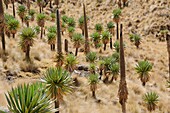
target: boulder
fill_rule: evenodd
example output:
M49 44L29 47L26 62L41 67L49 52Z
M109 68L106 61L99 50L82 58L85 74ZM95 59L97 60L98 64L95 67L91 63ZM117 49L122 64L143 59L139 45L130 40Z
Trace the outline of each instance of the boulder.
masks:
M78 65L77 68L77 70L81 70L88 71L88 66L80 65Z

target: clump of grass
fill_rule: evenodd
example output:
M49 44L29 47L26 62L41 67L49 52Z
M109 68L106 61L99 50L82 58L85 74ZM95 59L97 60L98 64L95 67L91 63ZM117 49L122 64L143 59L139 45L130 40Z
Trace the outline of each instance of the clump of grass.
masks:
M40 72L40 69L39 71L38 66L33 63L28 63L22 62L20 65L21 71L25 72L38 73Z

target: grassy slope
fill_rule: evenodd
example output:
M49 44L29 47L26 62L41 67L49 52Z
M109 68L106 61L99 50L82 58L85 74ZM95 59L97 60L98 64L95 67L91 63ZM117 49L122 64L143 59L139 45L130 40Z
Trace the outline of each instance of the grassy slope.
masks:
M170 94L166 86L166 79L168 76L168 63L166 46L166 42L160 42L151 34L148 35L147 32L155 26L159 26L167 22L167 18L155 16L158 12L158 14L162 11L163 13L167 11L168 4L162 5L158 1L160 0L150 0L148 4L144 3L140 4L139 0L131 0L128 7L123 10L122 22L124 26L124 40L126 44L125 56L126 58L127 81L129 92L129 96L127 104L127 109L128 113L145 113L146 109L142 102L142 95L149 91L154 91L158 93L160 97L159 108L154 112L159 113L169 113L168 109L170 106ZM119 80L108 86L100 82L98 89L96 93L98 99L101 99L101 103L97 103L91 98L91 94L87 80L82 77L77 78L81 82L81 86L77 88L75 92L71 95L64 98L64 101L61 107L61 113L87 113L85 112L94 113L115 113L121 111L121 107L119 103L117 94L118 90ZM34 75L30 73L24 73L20 71L25 65L22 60L24 55L18 46L19 36L16 36L16 39L7 39L7 50L9 54L7 62L3 63L0 58L0 71L1 75L0 88L0 105L5 106L6 104L4 97L4 92L10 89L10 87L26 81L31 81L34 79L39 78L42 73L38 75ZM106 26L106 22L112 21L111 16L112 10L117 7L110 6L103 3L100 7L96 7L95 8L96 4L94 0L87 0L87 14L90 18L89 26L90 34L94 31L94 25L97 23L102 23ZM43 40L37 39L35 41L35 45L31 49L31 54L32 58L37 57L41 59L41 61L34 60L35 63L39 68L43 72L47 67L55 65L54 59L55 57L55 53L50 51L50 47L44 38ZM145 59L145 58L155 65L151 73L151 78L145 87L142 87L141 83L139 79L137 79L138 76L135 72L134 68L137 61ZM62 4L61 10L65 10L66 14L73 17L77 20L83 13L82 7L79 7L80 0L78 0L76 7L69 3ZM128 35L132 31L136 31L143 36L142 43L138 51L133 44L129 42ZM7 70L16 72L23 77L21 78L17 78L13 83L6 82L5 76L4 72ZM85 62L85 58L82 53L79 53L78 58L80 64L89 64ZM107 55L111 54L115 50L110 50L108 45L108 50L104 52L100 55ZM154 5L160 5L155 12L149 12L153 9L150 7ZM12 9L11 4L9 10L4 12L8 12L12 13ZM73 49L72 45L69 45L71 49L70 49L74 54L75 49ZM48 21L48 25L47 26L56 24ZM67 32L62 38L68 38ZM129 22L131 22L133 26L128 27ZM36 21L32 23L31 22L31 26L35 25ZM76 31L81 32L79 28L77 28ZM36 7L35 3L32 8ZM135 22L140 19L139 23ZM165 7L166 8L161 9L161 7ZM115 42L115 37L113 37L113 38ZM94 48L92 51L96 51Z

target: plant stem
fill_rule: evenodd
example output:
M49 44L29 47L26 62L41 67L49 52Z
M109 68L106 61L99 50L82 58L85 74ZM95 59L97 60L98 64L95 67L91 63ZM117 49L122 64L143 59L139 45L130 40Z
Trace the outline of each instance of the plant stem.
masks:
M43 35L43 27L41 27L41 34L40 38L42 39Z
M59 108L59 101L57 100L55 100L55 109ZM57 113L59 113L59 111L54 112Z
M92 96L95 100L96 98L96 96L95 91L92 91Z
M68 41L69 40L65 39L65 52L68 53Z
M14 5L15 2L12 3L13 9L13 15L15 18L15 3Z
M117 23L116 22L117 26L117 40L119 40L119 24Z
M30 62L30 46L28 44L26 52L26 61L29 62Z
M13 35L13 38L15 38L15 34L11 34Z
M78 48L76 48L75 55L76 57L78 54Z
M104 45L104 52L106 49L106 42Z
M110 38L110 49L114 48L112 46L112 38Z

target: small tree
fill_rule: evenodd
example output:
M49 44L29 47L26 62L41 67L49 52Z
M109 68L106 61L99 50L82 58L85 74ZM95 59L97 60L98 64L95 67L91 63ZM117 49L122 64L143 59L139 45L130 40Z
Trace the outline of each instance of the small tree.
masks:
M53 50L54 52L55 48L56 38L57 30L56 26L49 26L51 27L47 28L48 31L47 36L48 40L48 44L50 44L52 52Z
M136 68L136 71L139 75L139 77L141 81L143 86L145 86L146 82L148 82L150 77L149 72L150 72L152 68L152 64L151 64L146 60L142 61L139 61L138 64L137 63L135 70Z
M82 31L82 35L84 35L84 16L81 16L78 21L79 23L79 27ZM88 21L89 19L87 16L86 20Z
M119 41L117 41L114 43L114 47L117 53L119 53L119 49L120 49L119 45Z
M82 35L84 35L84 18L85 17L81 16L78 21L79 23L79 27L82 31Z
M13 20L12 18L7 21L7 26L6 30L10 32L9 33L13 34L13 38L15 38L15 34L16 34L19 27L19 21L14 18Z
M61 30L63 36L64 34L64 33L66 30L66 24L63 22L61 25Z
M51 26L47 28L47 30L48 32L57 34L57 30L56 26Z
M110 21L107 25L107 28L112 35L114 36L114 32L115 28L114 30L115 26L114 23Z
M94 63L90 63L89 70L91 74L95 74L96 73L95 70L96 72L96 67Z
M11 34L10 31L8 28L8 21L12 19L16 19L11 15L7 14L4 14L5 24L4 28L5 32L5 33L8 37L9 39ZM3 17L3 16L2 15L2 17Z
M61 18L64 23L67 23L68 19L69 18L65 15L63 15L62 18Z
M37 3L39 7L39 13L42 13L43 6L44 4L44 0L37 0Z
M68 27L69 37L72 39L73 34L75 30L75 28L73 27Z
M148 105L147 106L148 111L150 111L150 112L155 110L156 107L159 100L158 101L159 96L154 92L148 92L150 93L146 93L143 97L144 102Z
M75 27L76 23L74 19L75 18L68 18L67 21L68 26L71 27Z
M96 52L89 52L86 56L86 60L90 62L90 63L94 63L97 59L97 55Z
M121 14L121 11L122 13L121 9L118 8L118 9L113 10L113 20L115 23L119 23Z
M4 13L5 23L6 24L7 24L9 20L14 19L15 19L14 16L11 15L6 13L5 15Z
M109 77L111 70L110 69L111 65L116 63L116 59L115 59L110 56L109 56L103 59L103 68L105 77L103 81L105 83L111 83L109 81Z
M72 88L73 82L69 73L65 70L60 67L61 68L48 68L43 77L41 80L42 82L46 84L46 86L47 94L51 96L55 101L54 100L55 106L55 108L59 108L59 104L63 99L63 95L66 94L70 93L72 92ZM60 111L56 112L54 113L60 113L58 112Z
M31 61L30 56L30 47L33 46L34 39L35 37L35 33L34 29L27 27L28 28L23 28L22 32L21 30L20 39L20 43L19 41L20 46L23 51L24 53L25 51L25 58L27 62L30 62Z
M105 67L105 65L103 64L105 64L104 60L99 60L99 70L100 78L99 78L100 80L103 74L103 71Z
M141 37L137 34L130 34L129 36L132 43L133 41L137 49L138 47L139 49L139 45L141 44Z
M29 27L29 23L31 18L31 16L27 15L23 18L23 20L27 26L28 27Z
M97 31L100 35L101 33L103 29L103 28L102 24L96 24L95 27L96 33Z
M121 13L121 9L118 8L118 9L113 10L113 21L116 23L117 27L117 41L119 38L119 24Z
M40 32L40 27L38 26L36 26L32 29L34 29L36 34L38 35Z
M139 48L139 46L141 43L141 37L138 35L134 37L134 41L136 48Z
M168 30L160 30L159 35L160 33L159 40L161 41L165 41L166 39L166 35L168 34Z
M35 16L35 12L36 13L34 9L30 9L29 15L31 16L31 21L34 21Z
M22 21L22 24L24 20L23 20L25 16L26 12L26 7L24 5L20 5L19 7L18 5L18 11L17 12Z
M106 49L107 43L109 42L110 34L108 31L104 31L103 33L102 31L102 41L104 45L104 52Z
M78 49L80 48L84 41L82 34L76 33L74 34L73 35L73 39L74 47L76 48L75 55L76 57L78 54Z
M95 48L97 48L99 43L100 43L101 38L99 33L98 32L94 32L91 36L93 42L95 46Z
M114 52L112 55L112 58L115 59L116 62L119 62L119 57L120 59L119 54L118 52Z
M110 49L114 48L111 46L113 45L112 42L112 36L114 36L115 32L114 34L115 30L114 32L115 28L114 30L115 26L113 22L109 22L107 25L107 28L112 35L111 37L110 35Z
M41 39L43 36L43 28L45 24L45 20L46 18L45 14L41 13L37 15L37 23L39 27L40 25L41 29Z
M99 81L98 74L90 74L88 79L90 84L90 89L92 92L92 96L95 100L96 98L96 94L95 93L97 89L97 85Z
M51 51L55 51L55 47L56 39L56 34L54 33L49 33L51 32L47 33L48 43L51 47Z
M70 71L68 72L73 72L76 67L76 65L78 62L77 63L77 58L72 54L68 54L66 58L65 66L66 70Z
M55 13L51 13L50 15L52 23L53 22L54 22L56 18L56 17Z
M120 47L119 41L116 40L113 46L114 46L115 49L117 53L119 53ZM123 45L124 49L126 45L124 43Z
M134 34L129 34L129 38L131 42L134 42Z
M112 83L114 79L116 81L118 77L119 73L119 64L117 63L113 63L115 64L111 64L109 68L112 74L112 79L111 77L110 83Z

